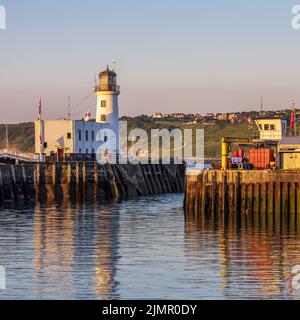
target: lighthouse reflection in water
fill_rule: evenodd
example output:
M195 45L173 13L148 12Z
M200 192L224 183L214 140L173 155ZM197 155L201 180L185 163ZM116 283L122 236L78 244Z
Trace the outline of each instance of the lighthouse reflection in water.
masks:
M300 262L300 226L286 226L280 230L275 226L242 224L220 221L196 221L190 217L185 219L182 209L183 195L176 194L151 197L146 197L124 202L80 203L67 201L42 203L20 207L0 208L0 264L6 268L6 290L0 291L0 299L155 299L250 299L261 298L276 299L280 298L292 299L300 297L300 293L291 289L292 268Z

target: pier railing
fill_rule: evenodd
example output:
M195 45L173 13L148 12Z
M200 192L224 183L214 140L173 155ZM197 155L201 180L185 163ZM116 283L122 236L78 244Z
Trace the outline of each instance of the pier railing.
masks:
M21 152L15 149L0 149L0 158L4 158L9 159L22 161L29 162L40 162L41 159L40 159L39 155L33 154L34 153L29 153Z
M101 85L96 85L94 90L96 91L94 92L106 91L110 91L118 93L120 93L120 87L119 85L107 84L99 84Z

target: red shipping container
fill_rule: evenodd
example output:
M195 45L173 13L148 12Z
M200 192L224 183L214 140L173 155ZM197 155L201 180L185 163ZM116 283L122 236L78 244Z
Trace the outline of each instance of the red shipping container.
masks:
M259 170L268 169L270 166L270 162L273 162L275 159L274 154L274 150L272 149L250 149L249 152L249 163L253 164L254 168L255 169Z

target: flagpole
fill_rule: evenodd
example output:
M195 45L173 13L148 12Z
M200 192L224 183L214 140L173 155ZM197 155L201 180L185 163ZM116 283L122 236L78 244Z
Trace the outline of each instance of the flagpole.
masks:
M295 100L293 100L292 104L293 108L294 118L294 135L297 136L297 124L296 111L296 107Z
M295 105L294 111L295 121L295 136L297 136L297 122L296 107L296 103Z
M43 152L43 130L42 125L43 127L42 116L42 100L40 97L39 104L39 112L40 128L40 153L42 156Z

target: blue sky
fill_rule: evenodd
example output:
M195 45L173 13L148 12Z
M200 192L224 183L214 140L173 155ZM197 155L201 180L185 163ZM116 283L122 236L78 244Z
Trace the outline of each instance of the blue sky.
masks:
M141 0L116 0L112 1L94 0L35 1L31 0L0 0L7 10L7 31L0 31L0 122L30 121L36 117L39 96L43 96L45 117L54 118L64 117L67 112L67 95L71 96L72 106L77 105L81 99L91 93L95 74L116 58L118 77L122 92L120 99L120 111L122 115L161 112L189 112L198 113L246 110L259 108L260 96L264 95L266 108L289 107L291 98L296 98L300 106L300 32L291 28L291 9L298 1L280 0L251 1L243 0L190 0L182 1L160 0L145 1ZM95 98L92 97L72 111L75 117L81 117L89 107L95 113Z

